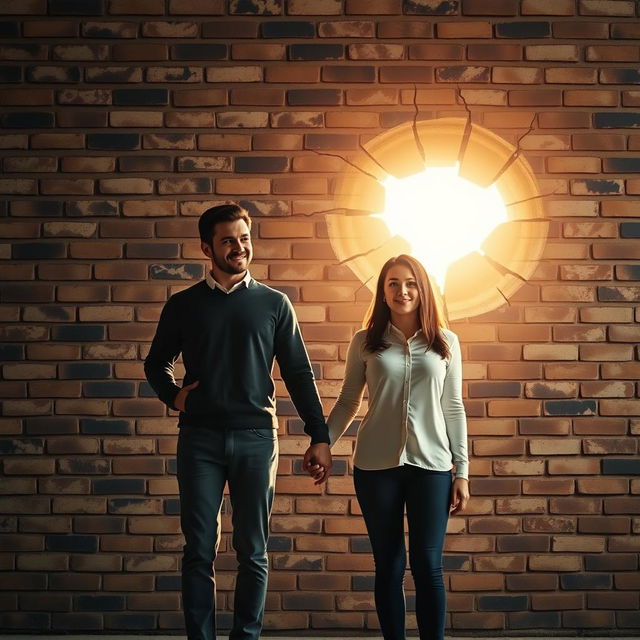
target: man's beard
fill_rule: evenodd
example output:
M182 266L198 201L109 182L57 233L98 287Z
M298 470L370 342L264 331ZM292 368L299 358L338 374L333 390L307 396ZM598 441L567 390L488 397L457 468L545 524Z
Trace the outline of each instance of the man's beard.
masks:
M240 267L233 264L222 258L215 253L215 250L213 253L213 259L215 264L217 268L224 272L228 274L240 274L246 271L248 267L251 257L250 250L246 250L243 252L246 257L245 267Z

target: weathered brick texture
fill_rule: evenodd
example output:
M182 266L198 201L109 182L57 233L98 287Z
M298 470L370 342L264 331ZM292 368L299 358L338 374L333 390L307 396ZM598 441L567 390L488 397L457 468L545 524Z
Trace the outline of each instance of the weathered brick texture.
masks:
M332 188L344 165L339 159L314 153L351 154L376 134L413 117L414 88L422 117L465 116L458 88L478 122L513 143L537 114L535 130L522 141L523 152L539 178L553 230L539 269L524 291L497 311L455 322L463 347L470 439L472 500L466 513L450 521L445 558L450 633L631 633L640 630L638 565L640 523L639 402L640 161L639 8L627 0L0 0L0 146L3 150L0 189L1 370L0 595L0 630L12 632L170 632L182 629L178 574L181 545L175 459L175 416L159 403L143 377L142 363L163 303L170 294L202 278L206 267L197 242L196 217L207 207L233 198L249 209L255 220L255 276L288 293L298 312L327 411L339 391L348 341L361 320L369 296L346 267L337 265L321 212L332 209ZM316 487L302 473L300 461L307 439L279 380L281 455L270 545L271 576L265 626L267 630L374 631L373 562L350 476L353 428L336 449L335 472L325 489ZM229 625L235 565L230 539L230 505L225 501L218 572L221 627Z

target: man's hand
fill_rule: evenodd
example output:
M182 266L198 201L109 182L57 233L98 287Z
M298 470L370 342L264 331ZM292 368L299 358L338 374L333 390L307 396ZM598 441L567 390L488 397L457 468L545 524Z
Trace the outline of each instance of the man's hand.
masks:
M451 492L450 515L455 515L461 512L465 509L470 496L468 480L465 478L456 478L453 482Z
M314 480L314 484L318 485L324 483L328 479L332 465L332 457L328 443L319 443L310 446L304 454L303 467L311 476Z
M189 385L182 387L178 393L174 401L175 406L181 413L185 411L186 398L190 391L195 388L199 385L199 381L195 381Z

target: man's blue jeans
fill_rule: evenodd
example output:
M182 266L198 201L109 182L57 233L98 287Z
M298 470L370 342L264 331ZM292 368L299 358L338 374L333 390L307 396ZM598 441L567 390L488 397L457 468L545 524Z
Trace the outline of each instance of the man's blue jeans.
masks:
M210 429L182 426L178 438L177 468L181 505L181 525L185 540L182 568L182 592L186 629L189 640L216 640L215 605L215 576L213 565L220 538L220 515L224 486L228 482L232 508L233 544L239 564L235 590L233 624L229 640L257 640L260 636L267 587L268 561L266 552L271 508L274 494L278 449L277 432L272 429Z

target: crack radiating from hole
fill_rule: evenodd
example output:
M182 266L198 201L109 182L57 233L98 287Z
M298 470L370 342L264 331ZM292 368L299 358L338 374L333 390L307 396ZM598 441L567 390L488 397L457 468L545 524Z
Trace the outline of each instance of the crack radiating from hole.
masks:
M414 85L413 99L413 103L415 111L413 120L412 125L412 130L415 144L424 166L426 166L426 154L417 130L417 121L419 113L419 109L417 101L417 85Z
M461 91L459 86L456 87L456 92L463 104L468 115L458 155L458 166L461 167L463 163L466 151L472 131L473 124L472 123L472 113Z
M485 253L480 253L481 256L495 269L503 275L509 274L526 283L528 281L524 277L519 274L496 260L495 260Z
M338 158L342 160L346 163L362 173L362 174L367 176L378 182L380 181L376 176L368 172L355 164L345 157L339 154L335 154L326 152L322 152L312 149L311 150L312 152L318 155Z
M384 241L381 245L372 248L366 251L356 254L354 254L345 259L338 262L337 265L342 265L361 257L365 257L374 252L381 249L391 241L393 238L392 236Z
M522 151L520 144L525 137L530 134L533 129L534 124L538 119L538 114L535 113L526 132L519 137L516 142L516 148L512 155L507 160L488 185L493 185L507 170L520 156Z
M367 156L370 159L387 175L391 175L391 172L384 167L364 146L359 140L359 147Z
M520 204L525 203L530 201L547 197L554 195L558 193L557 189L556 191L549 193L545 194L541 194L534 196L521 200L505 204L505 207L511 207Z

